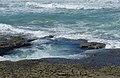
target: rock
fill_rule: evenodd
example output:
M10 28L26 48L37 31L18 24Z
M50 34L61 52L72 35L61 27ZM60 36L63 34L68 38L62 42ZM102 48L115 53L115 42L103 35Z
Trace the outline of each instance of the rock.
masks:
M10 52L10 51L16 48L25 47L32 45L29 43L33 41L36 40L40 38L35 38L29 39L23 36L19 36L17 35L13 36L5 35L0 35L0 56L6 55L11 53ZM55 37L52 35L48 35L50 36L46 36L42 38L39 39L47 39Z
M39 59L35 60L23 60L14 62L8 61L1 61L0 64L0 78L120 78L120 66L103 66L97 67L96 65L92 65L87 63L81 63L80 60L76 59L67 59L63 60L66 62L62 63L59 63L59 61L53 63L51 59L51 61L44 60L42 59ZM69 63L70 61L74 61L75 62L76 60L76 63ZM47 59L49 59L48 57ZM60 58L59 59L60 61Z
M105 48L106 44L102 43L92 42L82 42L84 43L80 43L80 48L83 49L88 49L86 50L91 49L98 49Z
M20 36L12 36L6 37L2 36L4 37L0 37L0 56L7 54L9 54L9 51L14 50L12 49L23 47L30 46L31 45L29 41L27 39L23 38Z
M27 39L27 42L31 42L37 40L39 38L35 38L31 39Z
M50 35L46 36L39 39L49 39L54 38L54 35Z
M54 35L48 35L50 36L46 36L49 38L54 38Z

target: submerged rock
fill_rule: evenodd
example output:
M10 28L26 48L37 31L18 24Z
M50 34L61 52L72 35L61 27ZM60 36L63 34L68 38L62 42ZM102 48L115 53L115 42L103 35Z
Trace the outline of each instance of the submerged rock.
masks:
M105 48L106 44L102 43L94 42L83 42L81 43L80 44L80 48L83 49L98 49Z
M31 45L29 41L31 40L28 41L27 39L23 38L20 36L8 36L10 37L1 36L0 39L0 54L1 56L7 54L9 54L9 51L14 50L12 49L23 47L30 46Z

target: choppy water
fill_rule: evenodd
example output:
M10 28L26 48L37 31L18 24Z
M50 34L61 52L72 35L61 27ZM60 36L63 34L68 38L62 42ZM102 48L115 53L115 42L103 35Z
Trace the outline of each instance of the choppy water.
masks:
M0 0L0 33L5 34L21 34L30 35L33 37L41 38L42 37L50 35L55 35L55 38L53 39L53 43L51 43L51 40L37 40L33 42L33 46L27 48L23 48L14 50L14 54L8 55L1 57L0 56L1 60L11 60L32 59L37 59L51 57L74 58L80 58L86 56L80 53L83 53L77 49L80 47L76 47L77 43L69 43L65 40L61 40L55 41L54 39L58 38L79 39L79 38L84 39L86 39L90 41L102 42L106 44L107 44L106 48L120 48L120 19L120 0Z

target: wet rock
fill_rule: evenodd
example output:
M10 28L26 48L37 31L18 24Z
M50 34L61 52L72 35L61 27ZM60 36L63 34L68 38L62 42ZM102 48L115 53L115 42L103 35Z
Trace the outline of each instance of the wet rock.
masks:
M92 42L84 42L80 43L80 48L83 49L88 49L86 50L91 49L98 49L105 48L106 44L102 43Z
M54 38L54 35L50 35L46 36L39 39L49 39Z
M1 56L5 55L10 54L10 51L16 48L26 47L32 45L29 43L35 40L39 39L39 38L27 38L23 36L16 35L14 36L4 35L0 35L0 56ZM41 39L47 39L55 37L52 35L48 35L50 36L46 36L42 38L40 38Z
M37 40L39 38L35 38L31 39L27 39L27 42L31 42Z
M87 55L88 57L81 60L81 62L95 64L93 65L100 66L116 66L116 65L120 66L120 49L100 49L98 50L94 50L90 51L94 53L92 53L88 52Z
M31 45L29 41L27 39L23 38L20 36L11 36L7 37L4 36L0 37L0 54L1 56L7 54L9 54L9 51L14 50L12 49L23 47L30 46Z
M39 59L40 60L25 60L13 62L9 61L1 61L0 64L0 78L120 78L120 66L113 66L115 67L111 66L97 67L95 65L91 66L90 64L86 63L87 64L80 63L80 61L79 59L79 63L73 64L69 64L69 61L68 62L66 58L66 63L59 63L59 61L56 62L58 63L54 63ZM71 62L71 59L68 60L70 60Z

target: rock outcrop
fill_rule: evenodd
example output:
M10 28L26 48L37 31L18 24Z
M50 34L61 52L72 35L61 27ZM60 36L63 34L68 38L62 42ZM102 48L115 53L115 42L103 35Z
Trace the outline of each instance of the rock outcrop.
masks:
M0 36L0 54L1 56L7 54L9 54L9 51L14 50L12 49L23 47L30 46L31 45L29 41L33 41L32 40L28 40L24 38L23 38L20 36L11 36L7 37L3 36Z
M40 38L31 38L33 39L29 38L25 38L27 37L16 35L18 36L14 35L16 36L3 35L0 35L0 56L6 55L12 53L10 51L16 48L26 47L31 45L30 41L31 42L38 39ZM46 36L39 39L49 39L55 37L52 35L48 35L50 36Z
M87 42L87 41L83 39L81 40L80 38L80 48L83 49L89 50L90 49L98 49L105 48L106 44L102 43L94 42Z
M58 61L57 59L57 62L51 62L54 60L49 61L45 59L33 60L26 60L14 62L6 61L0 62L0 78L120 78L120 66L107 66L97 67L96 65L92 65L87 63L81 63L80 60L65 59L63 60L62 58L62 61L64 61L64 63L59 63L60 59L61 61L60 57ZM78 62L76 63L68 63L71 61Z
M32 39L26 38L22 36L10 36L0 35L0 56L2 56L10 53L10 51L16 48L25 47L32 45L31 44L30 42L38 39L39 38ZM65 39L65 43L64 40L62 43L76 46L79 46L79 42L80 44L80 48L83 49L87 50L92 49L98 49L105 48L106 45L104 43L90 42L86 41L88 40L83 39L73 40ZM54 37L53 35L48 35L50 36L46 36L42 38L39 39L50 39Z

